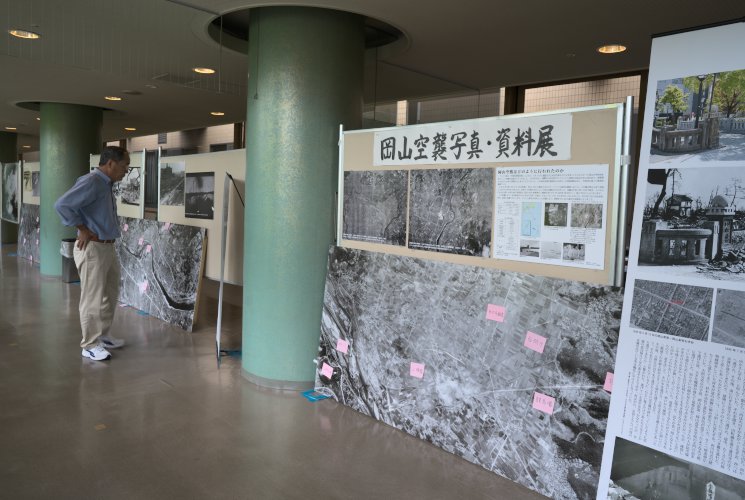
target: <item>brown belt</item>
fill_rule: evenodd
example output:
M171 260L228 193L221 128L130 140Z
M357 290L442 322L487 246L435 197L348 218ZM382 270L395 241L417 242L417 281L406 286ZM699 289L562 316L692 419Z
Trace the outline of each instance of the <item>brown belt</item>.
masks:
M112 244L116 241L114 240L102 240L97 238L93 238L89 241L93 241L99 243L103 243Z

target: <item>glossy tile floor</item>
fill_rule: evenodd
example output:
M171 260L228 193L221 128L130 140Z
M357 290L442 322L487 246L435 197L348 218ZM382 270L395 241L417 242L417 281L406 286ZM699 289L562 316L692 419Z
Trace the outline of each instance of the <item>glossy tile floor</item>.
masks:
M39 267L10 255L16 247L5 245L0 262L0 499L503 499L516 500L545 498L503 478L329 400L311 404L298 394L261 389L242 378L239 359L227 356L218 370L214 354L215 297L209 290L202 298L198 328L191 335L126 307L118 309L113 333L129 343L105 363L80 358L77 306L80 286L40 277ZM240 298L231 295L224 318L228 345L240 338Z

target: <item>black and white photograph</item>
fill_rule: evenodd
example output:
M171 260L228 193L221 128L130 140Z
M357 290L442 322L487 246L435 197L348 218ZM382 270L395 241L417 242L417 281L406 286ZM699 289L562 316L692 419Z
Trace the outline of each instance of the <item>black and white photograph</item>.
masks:
M571 203L571 228L600 229L603 227L603 204Z
M25 170L24 169L23 176L23 191L29 193L33 192L32 191L32 184L31 171Z
M585 244L579 243L567 242L562 243L562 260L566 261L579 262L584 262L585 258Z
M40 248L39 244L40 234L40 206L32 204L23 203L21 209L18 237L17 253L19 257L36 263L40 263Z
M160 171L160 204L168 206L184 206L185 163L186 162L167 162L161 164Z
M18 163L3 163L2 166L2 205L1 218L7 221L18 223L19 214L20 194L19 190L20 184L20 169Z
M634 288L631 308L630 323L631 327L678 337L702 341L708 341L708 336L714 290L710 288L672 283L637 279L634 283Z
M31 174L32 192L32 196L36 197L40 197L40 171L32 171Z
M714 470L630 441L617 437L615 441L608 494L608 500L677 500L710 499L745 500L745 481Z
M412 170L409 233L409 248L476 256L489 257L491 240L493 184L493 169L479 168L474 169L422 170Z
M668 276L687 276L705 279L735 281L745 281L745 163L740 166L660 169L649 169L644 202L639 257L640 271L649 272L658 271Z
M561 260L562 256L562 245L560 242L550 241L541 241L540 246L540 259Z
M199 172L197 173L186 173L185 182L185 217L190 218L213 219L214 215L214 172Z
M133 166L128 172L122 181L119 182L118 193L122 203L131 205L140 206L140 197L141 169Z
M613 371L623 295L619 289L486 268L337 247L330 254L322 318L320 360L335 368L331 381L316 377L316 387L328 387L337 401L549 497L560 499L595 499L610 398L603 386L607 371ZM541 355L523 346L526 330L533 330L550 339ZM555 398L557 404L551 416L532 408L533 394L537 391ZM488 304L502 305L506 312L504 322L488 321L484 315ZM426 365L422 379L410 376L411 361ZM344 338L351 346L347 355L336 350L337 341Z
M520 256L527 257L533 257L538 258L540 253L540 246L538 240L520 240Z
M188 331L192 331L202 260L205 229L196 227L177 224L166 225L161 222L150 220L120 217L120 226L127 225L127 229L116 242L116 249L121 265L121 274L120 301L135 308Z
M406 241L406 217L408 182L408 172L403 170L393 170L389 171L350 171L344 173L344 192L343 237L345 239L404 246Z
M726 289L718 289L716 293L716 302L711 340L716 343L745 348L745 291L732 290Z
M654 122L651 141L650 164L666 164L672 166L713 162L745 162L745 98L745 69L686 76L657 82L655 99Z
M547 202L544 206L544 226L553 227L567 227L568 209L568 203L551 203Z

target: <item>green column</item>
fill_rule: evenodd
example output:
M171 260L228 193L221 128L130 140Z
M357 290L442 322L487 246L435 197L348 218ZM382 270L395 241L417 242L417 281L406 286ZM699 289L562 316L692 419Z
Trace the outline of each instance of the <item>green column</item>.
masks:
M0 163L11 163L16 162L18 158L17 151L17 134L14 132L0 132ZM5 243L17 243L18 225L11 222L4 221L0 221L0 242ZM2 172L0 172L0 178L2 178ZM19 171L18 175L22 175Z
M41 114L40 131L40 227L41 231L40 246L41 274L61 277L61 257L59 251L61 239L75 237L76 232L75 228L64 227L54 209L54 204L59 197L72 186L78 177L89 172L89 155L100 152L102 141L102 109L93 107L80 105L41 102L40 107Z
M339 124L346 128L358 128L362 111L362 77L364 46L363 19L357 15L322 9L293 7L251 9L249 36L249 79L246 136L247 151L243 320L243 370L247 378L261 385L290 389L309 388L315 375L313 360L317 353L328 249L334 238L334 213L337 178Z

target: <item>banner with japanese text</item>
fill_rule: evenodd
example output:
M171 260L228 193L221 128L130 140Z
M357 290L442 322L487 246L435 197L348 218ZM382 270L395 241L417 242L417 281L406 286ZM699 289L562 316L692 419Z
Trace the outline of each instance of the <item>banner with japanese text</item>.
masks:
M570 160L571 154L572 114L567 113L516 117L499 117L419 125L376 131L374 138L374 166L396 165L500 162L498 163Z

